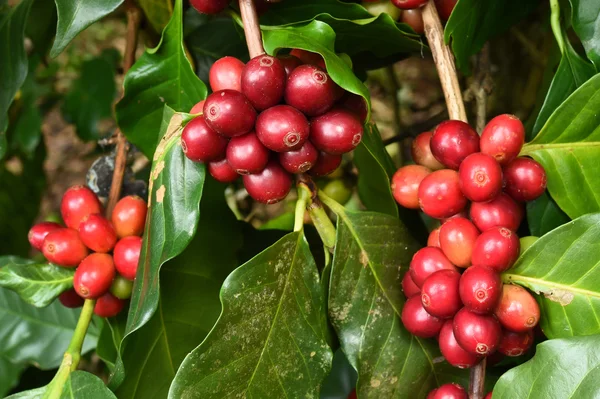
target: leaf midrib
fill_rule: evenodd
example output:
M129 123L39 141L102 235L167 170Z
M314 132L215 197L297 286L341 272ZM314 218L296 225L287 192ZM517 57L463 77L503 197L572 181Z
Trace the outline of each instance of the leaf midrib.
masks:
M534 152L542 150L564 149L584 147L600 147L600 141L595 141L593 142L584 142L562 143L533 144L525 144L519 156L528 155Z
M503 274L503 281L508 282L516 282L521 281L527 283L538 285L546 286L550 288L555 288L570 292L576 294L582 295L587 297L591 297L600 299L600 292L596 292L584 289L574 287L570 285L564 284L532 277L528 277L515 274L510 274L506 273L508 274Z

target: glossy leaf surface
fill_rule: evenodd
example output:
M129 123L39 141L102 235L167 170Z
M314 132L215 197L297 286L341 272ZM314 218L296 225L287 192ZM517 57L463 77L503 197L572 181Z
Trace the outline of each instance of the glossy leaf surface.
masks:
M590 60L595 64L597 70L600 70L600 3L594 0L570 0L572 11L572 24L574 29L582 43Z

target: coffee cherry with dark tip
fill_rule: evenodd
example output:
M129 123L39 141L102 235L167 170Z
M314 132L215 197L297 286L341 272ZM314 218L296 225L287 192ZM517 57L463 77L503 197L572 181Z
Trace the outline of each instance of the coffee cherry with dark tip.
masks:
M269 149L276 152L283 152L297 150L307 141L310 133L310 127L307 119L299 110L287 105L277 105L262 112L257 118L255 129L259 140Z
M413 281L418 287L422 287L424 282L429 276L437 271L446 269L448 270L459 271L448 259L439 248L433 247L426 247L421 249L414 254L410 264L409 270Z
M401 283L403 292L406 298L409 298L416 295L420 295L421 291L421 290L413 281L409 271L407 271L404 275L404 276Z
M470 217L477 228L481 231L485 231L495 227L503 227L516 232L524 216L524 210L522 206L516 202L506 194L502 193L494 199L488 202L472 202L470 209Z
M320 151L316 162L313 166L308 173L313 176L318 177L328 175L335 171L340 166L342 159L342 155L335 155Z
M445 319L453 317L456 313L463 305L460 299L458 289L461 274L454 270L439 270L430 275L424 282L421 289L421 300L424 308L431 314L439 318Z
M278 155L281 166L287 171L294 174L303 173L311 169L316 164L319 154L319 152L310 141L306 141L299 149L291 151L279 153Z
M455 265L459 267L465 268L471 265L473 249L476 241L480 235L479 231L471 221L463 217L455 217L446 221L440 228L439 237L440 247L449 260Z
M305 64L322 67L320 68L325 69L325 65L323 57L320 54L306 50L300 49L293 49L290 51L290 55L294 56L301 60Z
M411 152L412 158L415 163L426 167L432 170L439 170L444 168L444 165L436 159L433 155L431 151L430 142L432 134L431 132L425 132L420 134L413 140L411 148Z
M435 5L441 20L446 22L449 18L458 0L434 0Z
M227 56L221 58L214 62L209 71L209 83L213 92L216 92L222 90L233 90L241 92L241 78L244 67L244 63L235 57Z
M449 383L443 385L436 389L436 391L432 398L433 399L468 399L468 395L463 387L455 383Z
M71 288L61 293L58 298L62 305L68 308L78 308L83 306L85 300L77 294L75 290Z
M277 58L264 54L253 58L246 64L242 72L241 81L242 92L257 110L261 111L280 103L283 97L286 80L286 72L282 64Z
M268 149L263 145L254 132L241 136L232 138L229 142L226 152L226 158L230 166L239 174L244 175L261 172L268 163L270 154Z
M187 158L195 162L207 162L223 158L228 141L227 138L217 133L208 125L203 117L196 117L184 127L181 138L181 143L182 149Z
M142 236L144 231L147 213L147 205L146 201L138 196L127 196L120 199L117 203L112 213L111 217L112 223L118 238L121 238L129 236Z
M456 214L463 210L467 203L467 200L460 189L458 172L448 169L443 169L431 173L422 180L418 192L419 203L422 211L431 217L440 219L447 218Z
M500 165L505 166L518 156L524 143L525 135L525 129L522 123L515 115L503 114L494 118L487 124L482 132L480 141L481 151L495 158Z
M327 73L320 68L312 65L301 65L294 69L288 78L284 94L285 102L309 116L315 116L323 114L333 107L336 100L337 90L337 84L331 79Z
M475 242L473 249L472 261L473 265L486 266L494 270L499 273L509 269L514 263L519 256L520 248L520 244L518 236L512 231L504 227L495 227L485 231L479 236Z
M410 333L418 337L425 338L430 338L436 336L440 330L443 324L443 320L431 315L426 311L421 302L421 298L418 296L413 296L406 301L402 310L401 319L404 326Z
M504 169L505 192L517 201L531 201L536 199L543 194L546 188L547 181L546 172L542 165L532 159L523 157L519 157L510 162Z
M408 165L398 169L392 177L391 186L392 193L397 203L406 208L413 209L419 209L418 189L421 182L425 177L431 173L431 170L423 166L417 165Z
M402 11L401 17L400 21L408 25L418 34L424 34L424 24L421 11L420 9L408 9Z
M498 351L503 354L510 357L515 357L520 356L527 352L532 345L534 341L534 333L532 329L527 331L518 333L510 331L504 331L503 337L500 345Z
M114 265L119 274L125 278L131 280L135 279L138 267L142 246L142 239L139 237L131 236L123 238L117 242L113 252L114 261Z
M283 66L286 73L286 77L290 77L289 76L294 69L299 66L302 65L302 61L297 57L293 55L289 54L290 55L278 55L277 57Z
M53 222L41 222L36 224L29 230L28 235L28 240L31 246L37 250L41 251L43 246L43 242L45 238L50 232L63 228L60 224Z
M105 293L105 294L98 298L94 307L94 313L101 317L113 317L119 314L123 308L125 302L121 299L118 298L109 292Z
M203 116L207 124L218 133L224 136L229 137L239 136L250 132L254 127L256 119L256 112L253 106L242 93L232 90L222 90L213 93L206 98L203 111Z
M252 198L257 201L268 204L272 204L280 201L284 199L290 191L292 184L292 179L290 174L284 170L276 160L271 160L261 172L254 174L244 175L243 180L244 186Z
M115 276L115 268L112 256L100 253L93 253L84 259L76 270L74 276L73 282L75 291L83 298L90 299L96 299L108 292L109 289Z
M353 93L346 92L339 102L339 106L345 108L358 117L362 124L366 123L368 115L368 106L366 101L363 97Z
M190 0L191 6L201 13L208 14L217 14L221 12L227 8L230 0Z
M454 317L453 330L456 340L463 349L470 353L480 356L486 356L495 352L499 346L502 336L502 329L500 324L493 315L483 315L472 312L466 308L462 308Z
M540 317L540 309L538 304L532 295L524 288L520 286L504 284L502 292L502 295L494 313L504 328L516 332L524 332L533 328L538 324Z
M236 180L240 176L228 163L226 158L219 161L210 162L207 164L210 175L216 180L223 183L230 183Z
M341 108L336 108L320 116L313 118L310 123L310 139L317 149L332 154L341 154L349 152L355 149L362 140L363 130L362 124L358 118L348 110Z
M453 330L453 320L447 320L440 331L438 341L441 353L449 364L462 369L469 368L477 364L481 359L480 357L464 350L457 342Z
M458 170L461 163L468 155L479 151L480 147L478 134L467 123L457 120L449 120L441 123L435 129L431 138L430 145L432 153L436 159L450 169Z
M117 235L111 222L101 215L99 213L90 215L82 221L79 227L79 235L82 242L94 252L106 253L111 251L116 243L117 239Z
M466 308L473 312L483 314L493 313L502 295L502 283L500 275L494 270L484 266L471 266L465 270L461 277L459 284L459 293L461 300Z
M61 212L62 218L67 227L77 230L80 224L83 219L92 214L98 213L101 214L103 210L102 206L98 198L94 192L88 188L83 186L73 186L65 192L61 201Z
M482 153L475 153L466 157L460 165L459 170L460 187L464 195L470 200L476 202L485 202L493 199L498 196L502 189L503 182L502 171L500 166L493 157Z
M57 265L65 267L77 267L80 263L89 253L88 249L82 241L77 231L69 228L61 228L48 233L44 239L42 247L42 251L45 258L50 262Z

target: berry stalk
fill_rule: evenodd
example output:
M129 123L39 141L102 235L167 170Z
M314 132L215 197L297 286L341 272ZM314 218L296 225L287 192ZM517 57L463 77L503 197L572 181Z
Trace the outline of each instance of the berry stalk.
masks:
M319 191L311 178L305 174L301 174L298 178L298 185L297 185L299 193L304 192L308 194L308 200L306 208L308 211L312 221L325 247L330 249L334 249L336 238L336 230L325 210L321 202L320 197L326 197L331 202L338 205L334 200L328 197L322 192Z
M262 42L262 35L260 29L259 21L254 3L254 0L240 0L239 3L240 11L243 23L246 40L250 58L253 58L265 54Z

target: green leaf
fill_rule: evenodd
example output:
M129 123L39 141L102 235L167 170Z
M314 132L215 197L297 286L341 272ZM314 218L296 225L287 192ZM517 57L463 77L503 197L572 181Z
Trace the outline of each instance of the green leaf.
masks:
M337 51L351 55L356 55L356 61L368 67L377 59L393 56L401 57L406 56L410 53L419 53L425 50L426 46L421 40L407 25L395 22L387 13L375 17L359 4L347 3L336 0L286 0L285 4L277 3L272 5L267 13L261 17L261 23L265 26L276 26L305 23L313 20L317 20L327 23L337 34L335 46Z
M315 397L331 366L332 354L325 339L326 327L320 314L324 306L324 299L319 283L318 273L307 243L302 232L292 232L233 272L224 283L220 294L223 309L219 320L204 342L188 355L178 371L169 393L169 398L198 397L209 399L239 396L272 398L293 397Z
M470 70L469 58L480 51L485 42L503 32L519 21L540 5L538 0L490 0L486 1L474 0L459 0L454 9L446 25L444 33L445 41L451 44L456 60L456 66L467 74Z
M61 362L65 351L73 334L80 311L79 309L70 309L65 307L57 301L44 308L36 308L22 301L16 293L4 288L0 288L0 355L15 364L33 364L42 369L51 369L57 367ZM95 347L99 332L98 327L93 323L88 330L83 347L83 353L86 353Z
M19 262L12 262L7 264L0 268L0 286L10 289L17 293L25 302L37 307L43 307L47 306L62 292L72 287L73 281L74 269L65 268L51 264L33 264L21 261Z
M116 397L104 384L102 380L95 375L84 371L73 371L69 376L64 386L60 399L72 399L76 398L97 399L116 399ZM43 387L32 390L23 392L9 396L7 399L42 399L46 391L47 387Z
M325 380L321 392L320 399L347 399L349 395L355 388L357 377L356 372L349 363L342 351L339 348L334 354L331 371Z
M540 131L552 113L579 87L592 77L595 73L594 67L586 60L580 57L572 47L565 32L564 35L565 50L549 89L543 105L539 113L532 131L533 137Z
M589 58L595 65L597 70L600 70L600 3L594 0L570 0L572 8L572 24L574 29L581 41Z
M18 384L21 373L25 370L25 365L21 364L15 364L11 362L7 359L0 355L0 397L4 397Z
M434 342L417 338L404 329L400 320L404 299L401 289L401 278L418 246L407 230L397 218L387 215L369 212L347 212L341 206L324 199L325 203L338 215L337 237L334 255L329 295L329 314L347 358L358 372L357 392L359 397L401 397L424 398L431 389L446 381L454 381L462 375L461 382L468 381L468 375L440 360L440 355Z
M556 228L568 222L570 219L558 206L545 191L539 198L526 204L527 210L527 220L531 235L537 236L541 236Z
M123 99L116 105L116 116L120 127L129 140L141 149L147 157L151 158L161 138L160 134L157 128L160 125L164 106L168 106L176 111L188 111L199 101L206 97L206 86L198 79L186 57L183 45L182 12L181 0L176 0L174 12L169 23L165 28L160 43L156 48L148 50L137 60L125 77L124 86L125 93Z
M54 58L60 54L75 37L93 23L101 19L117 9L123 2L123 0L55 0L58 17L56 36L54 43L50 52L50 56Z
M123 338L125 332L127 316L124 312L120 312L116 317L106 318L101 330L96 349L96 353L104 362L112 373L114 369L116 360L118 356L118 352L119 346Z
M285 48L297 48L307 50L321 54L325 61L328 73L335 82L346 90L363 97L368 102L370 110L370 100L369 93L366 87L354 74L346 62L336 54L335 47L336 33L330 26L325 23L318 21L313 21L305 26L297 27L283 27L264 30L263 35L264 46L267 53L274 54L280 49Z
M5 133L8 126L8 122L7 111L17 92L26 78L28 66L27 56L24 47L24 33L25 25L33 0L23 0L16 6L9 8L5 5L0 7L0 47L0 75L2 78L0 80L0 159L4 157L7 149L7 143Z
M79 78L74 81L70 90L65 97L63 108L64 115L68 122L74 123L77 129L77 134L84 140L91 141L101 138L97 123L106 118L111 117L116 92L115 77L114 73L115 67L104 55L83 63Z
M143 11L146 18L152 27L159 34L168 23L170 18L173 13L173 6L171 0L136 0L138 4Z
M361 200L369 210L387 214L398 217L398 207L391 191L390 183L391 177L396 169L391 158L387 152L383 143L379 132L375 124L369 123L365 126L365 131L361 142L354 152L354 162L359 171L358 178L358 192Z
M537 136L523 147L521 155L530 155L543 165L548 176L548 189L552 197L563 211L571 218L575 218L584 214L600 211L600 181L599 166L597 159L600 154L600 112L600 74L597 74L578 89L561 105L553 113Z
M40 56L45 56L48 52L53 42L56 30L57 18L56 6L53 1L34 1L29 14L25 29L25 36L30 39L33 45L33 52Z
M523 254L512 268L503 274L504 281L522 285L539 294L539 300L541 312L540 325L545 335L551 339L579 335L600 334L600 320L597 316L600 312L600 264L596 255L600 249L600 213L583 216L559 227L539 239L528 249Z
M529 361L508 371L500 378L493 391L493 399L511 399L515 398L524 399L573 398L597 398L600 394L598 383L600 376L600 335L551 340L542 343L537 346L535 356Z

